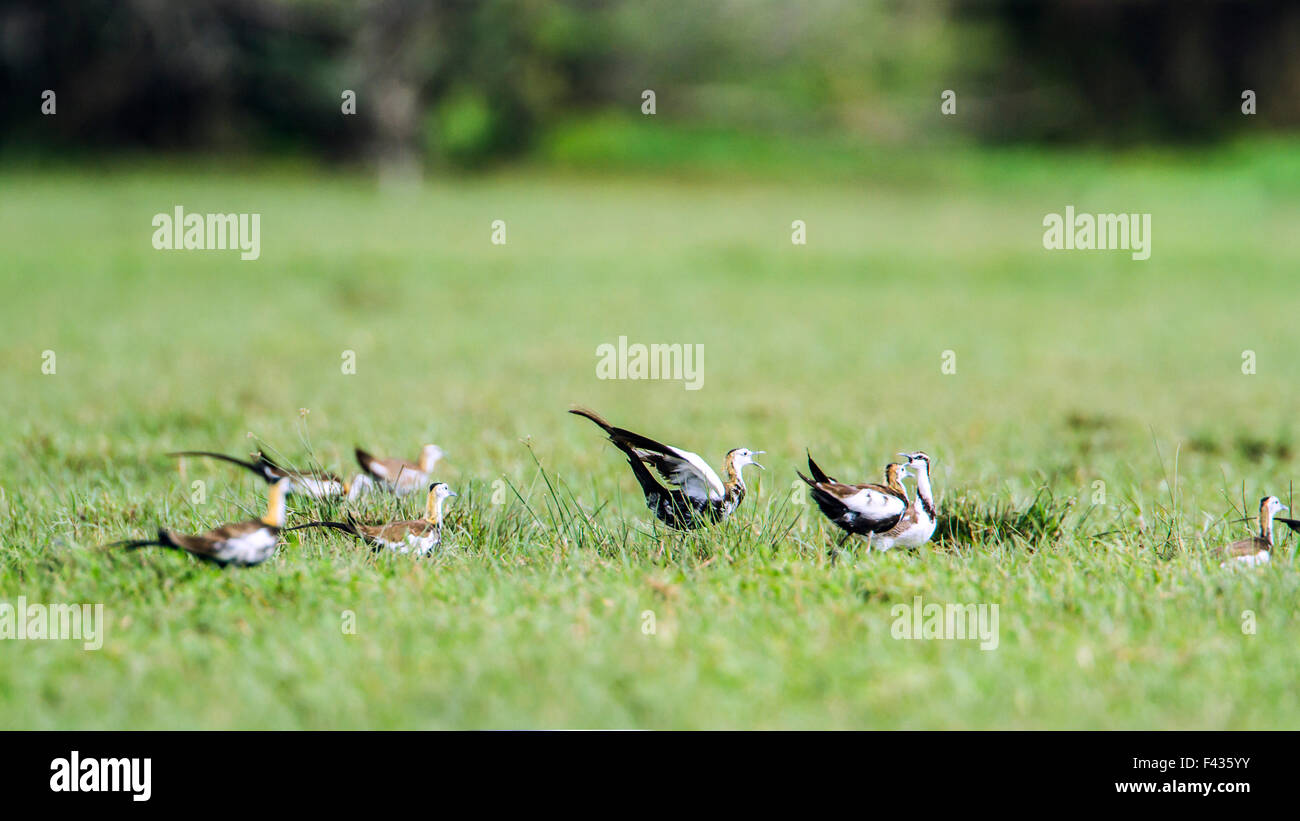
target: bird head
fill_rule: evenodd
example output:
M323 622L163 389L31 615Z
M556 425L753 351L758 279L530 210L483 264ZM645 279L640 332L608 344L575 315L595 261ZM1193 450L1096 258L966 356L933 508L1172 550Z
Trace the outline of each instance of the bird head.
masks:
M926 453L918 451L919 452L900 452L898 455L907 459L906 465L912 468L913 472L928 471L930 466L930 459Z
M451 490L447 484L442 482L438 482L430 485L430 492L435 498L444 499L451 497L456 497L458 494Z
M755 461L754 456L765 453L765 451L754 451L744 447L734 449L727 454L730 457L732 466L738 471L746 465L753 465L765 470L764 466Z

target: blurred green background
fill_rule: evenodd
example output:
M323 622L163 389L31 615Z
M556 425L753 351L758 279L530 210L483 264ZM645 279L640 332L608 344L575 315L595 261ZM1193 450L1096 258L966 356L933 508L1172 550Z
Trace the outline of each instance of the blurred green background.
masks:
M301 153L408 168L417 161L438 168L471 167L535 152L554 128L598 114L638 116L644 89L656 92L658 121L738 134L840 134L860 143L911 145L967 137L983 141L1132 144L1148 141L1198 142L1300 124L1300 11L1292 3L957 0L950 2L757 1L708 3L535 0L336 2L332 0L206 0L177 4L127 0L17 0L0 9L0 133L9 148L112 150L196 149L248 153ZM35 102L46 88L60 94L58 117L42 117ZM958 93L958 117L941 118L937 98L947 88ZM1246 119L1239 111L1244 88L1258 94L1258 114ZM339 117L341 92L356 91L356 116Z

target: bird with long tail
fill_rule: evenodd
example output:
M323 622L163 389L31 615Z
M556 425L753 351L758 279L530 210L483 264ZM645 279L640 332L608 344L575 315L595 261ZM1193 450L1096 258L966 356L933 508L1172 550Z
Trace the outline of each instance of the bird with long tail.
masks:
M441 544L443 525L443 507L447 498L458 496L444 483L440 482L430 485L424 516L420 519L372 525L361 524L349 512L345 522L327 521L308 522L287 529L293 531L311 528L328 528L349 534L369 544L377 550L390 550L400 553L414 553L421 556L425 555Z
M929 476L930 460L924 452L899 453L908 461L898 467L897 481L888 475L896 466L892 464L887 467L887 485L850 485L838 482L825 475L809 457L809 466L813 477L799 476L812 488L814 498L824 515L839 527L877 551L886 551L895 547L912 548L928 542L936 529L937 517ZM909 501L905 489L901 488L901 480L908 472L916 478L916 497Z
M202 451L179 451L167 453L173 457L199 457L216 459L245 468L271 484L284 478L290 480L288 495L304 495L319 498L345 496L350 500L354 500L370 486L370 478L360 474L350 482L326 471L299 472L285 469L260 452L256 453L254 461L248 461L216 452Z
M1290 508L1274 496L1267 496L1260 499L1259 520L1260 529L1258 535L1236 541L1216 551L1218 556L1252 567L1270 563L1274 542L1273 520L1277 513ZM1294 520L1276 517L1295 529L1300 522L1293 524ZM1221 566L1227 566L1228 562L1224 561Z
M728 477L726 482L697 454L664 444L626 429L613 426L598 414L586 408L574 408L568 412L590 419L606 433L610 441L624 453L643 492L647 508L663 523L676 529L691 529L716 523L730 516L745 498L747 490L742 471L745 466L752 465L764 469L753 457L765 452L742 447L733 449L726 454L724 468ZM647 465L652 466L671 487L666 487L648 470Z
M262 518L223 525L201 534L191 535L160 528L155 539L121 541L109 545L133 550L149 546L159 546L186 552L198 558L221 566L232 565L246 567L260 564L274 554L285 523L285 498L288 493L290 482L289 478L282 478L269 486L267 512Z
M809 454L807 458L810 477L796 471L797 475L808 485L815 501L823 515L848 535L864 540L884 551L893 546L893 540L883 537L902 521L909 508L909 501L902 480L907 474L906 467L899 463L890 463L885 470L885 484L868 483L852 484L840 482L826 474Z

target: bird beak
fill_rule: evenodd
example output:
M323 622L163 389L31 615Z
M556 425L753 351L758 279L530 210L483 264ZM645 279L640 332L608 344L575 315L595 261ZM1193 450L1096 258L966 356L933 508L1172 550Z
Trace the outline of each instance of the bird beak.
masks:
M766 468L755 460L751 460L753 464L761 469L766 470ZM751 451L751 456L754 455L765 454L765 451Z
M455 497L459 495L457 493L453 491L449 491L448 494L449 497Z

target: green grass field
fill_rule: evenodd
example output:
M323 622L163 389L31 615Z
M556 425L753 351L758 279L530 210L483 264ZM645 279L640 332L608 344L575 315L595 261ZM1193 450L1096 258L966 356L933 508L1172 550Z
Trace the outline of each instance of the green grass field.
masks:
M1237 519L1268 491L1289 499L1300 453L1297 266L1300 254L1300 146L1256 143L1199 153L1090 154L817 152L809 173L710 173L707 152L696 163L567 167L566 153L594 157L600 150L579 133L550 145L552 165L432 180L422 189L380 190L366 177L301 167L175 163L0 169L3 413L0 417L0 601L104 603L108 635L98 652L71 641L0 641L0 728L1300 728L1299 586L1290 534L1269 568L1222 571L1208 548L1249 532ZM440 475L457 490L444 549L426 560L372 554L328 533L295 534L260 568L221 570L169 551L105 551L100 544L168 527L198 531L262 507L262 483L214 463L188 461L184 478L165 451L196 447L243 455L260 446L291 463L351 472L351 446L410 457L427 441L448 451ZM920 551L826 559L833 534L794 486L805 447L841 479L871 480L898 450L928 450L948 537ZM764 449L767 468L733 521L687 538L652 528L627 465L592 425L565 412L574 402L719 463L729 447ZM150 219L181 204L190 212L260 212L262 259L243 263L235 253L153 251ZM1140 263L1124 252L1045 252L1042 217L1065 209L1152 213L1153 256ZM617 340L705 345L703 389L670 382L597 380L595 348ZM893 640L891 607L918 596L928 603L998 604L1000 643ZM372 497L358 508L363 519L417 511L420 501ZM291 520L339 513L339 505L292 500ZM808 245L790 244L794 219L807 222ZM489 243L495 219L507 222L507 245ZM192 481L208 482L207 503L191 503ZM357 373L341 373L342 352L356 352ZM941 374L943 351L956 354L956 374ZM57 373L42 374L44 351L56 352ZM1242 374L1243 351L1255 352L1257 373Z

